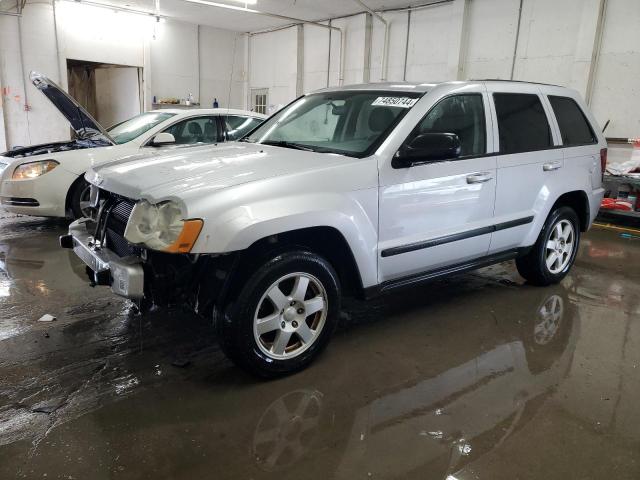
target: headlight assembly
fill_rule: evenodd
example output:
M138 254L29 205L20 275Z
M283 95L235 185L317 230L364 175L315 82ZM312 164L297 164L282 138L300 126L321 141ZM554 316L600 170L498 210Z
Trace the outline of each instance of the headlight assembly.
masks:
M203 224L201 219L183 220L181 209L175 202L167 201L156 204L151 204L144 199L135 204L127 224L124 235L127 241L133 244L142 244L151 249L176 253L188 253L196 241Z
M24 180L36 178L52 170L60 164L56 161L52 160L45 160L41 161L36 161L22 164L16 167L12 175L12 180Z

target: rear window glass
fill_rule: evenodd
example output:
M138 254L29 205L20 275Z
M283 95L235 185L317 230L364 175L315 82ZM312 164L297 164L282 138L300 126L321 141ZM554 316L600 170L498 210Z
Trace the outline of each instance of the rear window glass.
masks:
M549 100L551 104L559 126L564 146L572 146L596 143L596 137L583 112L574 100L568 97L548 96Z
M541 102L538 96L533 94L496 93L493 95L498 121L500 153L505 154L519 153L547 149L553 145L549 124Z

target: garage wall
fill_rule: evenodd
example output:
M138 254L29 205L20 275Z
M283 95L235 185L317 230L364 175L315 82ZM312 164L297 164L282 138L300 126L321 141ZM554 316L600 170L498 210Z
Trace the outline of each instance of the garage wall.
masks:
M387 80L392 81L441 81L458 79L489 78L511 79L524 80L558 84L575 88L591 102L593 111L601 124L611 119L607 137L640 137L640 88L637 81L640 74L640 10L635 0L523 0L520 19L520 0L453 0L418 9L386 12L382 14L390 24L390 36ZM285 103L295 98L294 80L298 70L293 52L302 51L303 92L327 86L327 66L330 54L329 86L339 84L339 36L333 33L330 51L327 46L329 34L318 27L305 24L302 49L296 48L296 37L293 32L279 43L276 32L253 37L254 50L263 45L269 60L253 55L250 62L251 88L271 88L268 82L253 82L262 75L253 73L268 67L266 63L275 62L287 72L281 74L291 80L288 89L280 82L277 89L278 102ZM344 85L382 79L382 56L384 41L384 28L381 22L366 13L332 20L332 24L345 29L347 40ZM600 24L602 33L600 42L597 30ZM370 37L367 33L368 20L371 28ZM286 54L287 60L274 58Z
M26 3L22 17L0 16L0 84L2 95L2 118L0 138L0 151L16 146L41 143L69 138L68 124L40 93L28 82L28 73L32 70L40 71L66 89L67 85L66 60L71 59L138 67L143 67L143 94L145 109L150 109L153 96L184 98L191 92L197 101L201 94L203 106L210 107L216 96L221 107L244 108L245 96L245 35L229 31L168 20L159 24L154 17L125 13L73 2L57 2L54 9L52 2ZM20 38L22 42L23 66L20 55ZM233 82L228 83L233 68ZM233 43L238 47L234 56ZM25 112L25 102L31 110Z
M28 81L28 75L31 69L49 73L54 81L59 80L59 74L56 47L56 38L51 6L46 4L33 4L28 7L29 14L19 18L0 15L0 84L2 88L2 98L5 127L5 143L0 145L0 151L4 150L5 145L16 146L67 138L69 134L68 126L57 111ZM22 64L20 54L19 32L21 32L24 65ZM29 105L30 110L25 110L25 104ZM25 92L25 81L28 85Z
M602 36L602 43L594 81L593 95L591 104L595 115L602 122L611 119L606 135L614 137L629 137L640 138L640 9L637 3L632 4L625 0L608 0Z
M251 61L249 84L251 89L259 89L268 88L268 111L276 109L281 105L288 103L296 97L297 74L298 34L297 27L291 27L282 30L254 35L250 37L249 53Z

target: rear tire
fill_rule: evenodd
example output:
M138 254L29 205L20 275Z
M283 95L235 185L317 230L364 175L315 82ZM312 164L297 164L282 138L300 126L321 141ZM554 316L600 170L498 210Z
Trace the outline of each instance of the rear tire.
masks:
M82 176L72 184L69 200L69 206L74 220L88 216L87 208L89 207L89 191L90 185Z
M516 264L519 274L533 285L544 286L560 282L567 274L574 262L579 245L580 235L580 222L576 213L571 207L563 206L552 211L549 215L535 244L526 255L516 259Z
M217 325L221 346L226 355L238 366L257 376L268 378L287 375L303 369L311 363L327 345L336 326L340 309L340 287L337 274L333 268L324 258L308 251L290 251L276 255L267 261L252 274L233 303L227 306Z

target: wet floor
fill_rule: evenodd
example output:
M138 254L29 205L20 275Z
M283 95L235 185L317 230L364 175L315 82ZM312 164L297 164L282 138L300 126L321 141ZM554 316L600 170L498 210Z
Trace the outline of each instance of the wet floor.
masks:
M309 369L292 377L267 382L256 380L234 367L219 351L210 322L181 311L155 312L143 317L136 315L128 303L86 283L82 267L69 252L57 248L57 236L66 229L64 223L0 214L0 478L127 479L376 479L639 479L640 471L640 240L620 237L615 231L593 230L584 238L577 264L561 285L544 289L524 285L510 262L369 302L347 301L338 331L326 352ZM45 312L58 317L52 324L37 321Z

